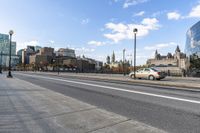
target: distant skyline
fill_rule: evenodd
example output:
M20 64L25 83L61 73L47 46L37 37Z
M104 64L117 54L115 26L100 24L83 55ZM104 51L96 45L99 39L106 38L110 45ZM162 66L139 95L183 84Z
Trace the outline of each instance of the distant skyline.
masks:
M24 48L28 45L35 45L51 47L56 49L61 48L72 48L76 50L76 55L82 55L99 60L106 61L106 56L111 55L114 50L116 55L116 60L121 60L124 47L126 50L126 59L131 59L133 54L133 28L138 28L137 53L137 65L145 64L147 59L153 56L156 49L163 55L169 52L174 53L176 46L179 45L182 51L184 51L186 39L186 32L192 25L199 21L200 15L200 0L118 0L41 0L1 0L0 9L0 16L1 20L0 27L0 33L7 34L10 29L14 30L13 41L17 41L17 50Z

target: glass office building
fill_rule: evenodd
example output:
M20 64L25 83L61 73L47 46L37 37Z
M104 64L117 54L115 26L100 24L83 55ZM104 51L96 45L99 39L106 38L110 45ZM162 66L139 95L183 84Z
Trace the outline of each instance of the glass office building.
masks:
M10 50L9 52L10 46L9 35L5 34L0 34L0 63L1 63L0 65L4 66L8 66L9 64L9 54ZM16 54L16 42L12 42L11 49L11 62L12 66L16 65L18 62L18 58L19 58Z
M192 26L187 32L186 37L186 41L185 52L188 56L193 55L198 55L196 56L200 57L200 20L199 22Z
M185 52L189 60L189 72L191 76L196 76L200 77L200 21L195 24L187 31L186 35L186 39Z

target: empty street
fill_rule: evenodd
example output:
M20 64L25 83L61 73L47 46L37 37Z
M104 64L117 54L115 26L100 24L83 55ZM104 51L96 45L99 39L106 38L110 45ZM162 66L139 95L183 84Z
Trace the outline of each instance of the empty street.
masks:
M151 126L168 132L180 133L189 133L187 132L198 133L200 130L200 92L185 89L183 90L172 88L156 86L149 87L146 85L131 84L117 83L107 82L95 79L91 80L82 79L77 77L65 77L51 76L43 74L17 73L17 72L13 75L17 78L45 88L79 100L109 111L146 124Z

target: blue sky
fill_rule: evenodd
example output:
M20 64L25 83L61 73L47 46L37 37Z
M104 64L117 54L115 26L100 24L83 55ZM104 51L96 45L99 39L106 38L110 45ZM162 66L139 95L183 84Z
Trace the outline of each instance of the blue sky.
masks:
M53 47L57 49L62 47L66 47L75 49L77 55L83 55L100 60L105 61L107 55L111 55L114 50L118 60L122 59L122 50L126 48L126 59L132 60L133 50L133 37L132 28L138 28L137 53L137 64L140 65L145 63L147 58L152 57L156 48L162 54L173 53L176 46L179 45L183 51L184 50L186 37L186 30L200 20L200 0L0 0L1 4L0 5L0 33L8 33L9 29L13 29L15 33L13 38L17 43L17 49L23 48L27 45L36 45Z

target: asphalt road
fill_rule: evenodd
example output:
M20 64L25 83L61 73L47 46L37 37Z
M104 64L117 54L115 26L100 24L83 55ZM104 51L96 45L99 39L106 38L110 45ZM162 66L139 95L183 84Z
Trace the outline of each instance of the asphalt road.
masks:
M152 87L136 85L124 84L108 82L99 81L74 78L64 78L52 76L48 76L29 74L25 74L15 73L14 76L15 77L49 89L63 94L80 100L85 102L99 107L106 110L113 112L144 123L160 129L164 130L168 132L179 133L200 133L200 93L198 92L180 90L164 88L160 87Z

